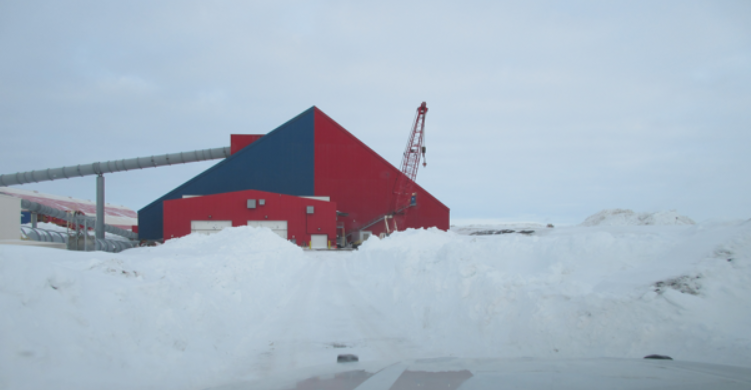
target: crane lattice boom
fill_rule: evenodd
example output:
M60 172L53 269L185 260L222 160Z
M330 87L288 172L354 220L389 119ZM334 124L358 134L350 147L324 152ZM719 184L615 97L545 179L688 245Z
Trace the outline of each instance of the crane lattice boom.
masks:
M405 209L410 205L421 156L424 158L425 148L423 144L424 140L425 117L428 110L425 102L423 102L417 109L416 115L402 160L401 171L404 174L399 177L396 188L396 196L395 213Z

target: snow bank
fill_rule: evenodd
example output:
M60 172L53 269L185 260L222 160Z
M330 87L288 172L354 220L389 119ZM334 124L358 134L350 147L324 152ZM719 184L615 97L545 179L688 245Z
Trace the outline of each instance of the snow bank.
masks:
M674 210L649 213L635 213L634 211L626 209L608 209L599 212L587 218L582 224L582 226L628 226L651 225L695 225L694 221L687 217L679 214Z
M402 231L382 240L371 238L355 252L305 252L266 229L246 227L227 229L213 236L190 235L153 248L139 248L116 254L98 252L82 253L30 247L0 246L0 388L121 389L198 389L285 372L291 369L334 362L338 353L356 353L362 361L445 356L474 357L640 357L657 352L680 360L751 366L751 222L745 222L666 226L606 226L541 229L529 236L517 234L469 236L434 229Z
M241 227L224 230L212 236L193 235L169 241L160 247L131 249L117 254L98 252L75 252L47 249L3 246L0 250L0 356L0 388L24 389L53 388L68 389L205 388L223 377L235 377L247 358L258 318L263 318L277 303L274 299L302 275L297 274L304 263L302 250L267 229Z
M258 228L247 226L242 226L225 229L212 235L198 234L192 234L182 237L168 240L162 245L156 247L140 249L139 255L168 255L173 256L179 254L198 257L219 255L224 258L243 258L247 256L253 256L294 257L302 254L301 248L283 239L267 228ZM129 254L136 254L132 250Z
M751 314L745 309L751 302L751 228L746 224L742 226L688 227L637 227L595 230L579 228L550 229L540 236L513 235L470 237L433 230L414 230L396 234L384 240L367 241L361 248L352 265L373 302L386 302L391 312L400 313L404 334L424 348L423 352L431 356L538 357L595 357L602 356L639 358L651 353L663 353L679 359L741 365L751 365L751 340L746 331L751 325Z
M546 229L547 225L538 223L526 222L517 222L515 223L504 223L482 224L450 225L450 231L458 234L467 235L471 235L478 232L509 230L519 231L522 230L529 230Z

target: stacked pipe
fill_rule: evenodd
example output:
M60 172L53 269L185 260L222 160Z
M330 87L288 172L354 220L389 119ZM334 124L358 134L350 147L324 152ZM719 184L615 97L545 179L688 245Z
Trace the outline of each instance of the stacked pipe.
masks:
M27 227L23 226L21 230L24 235L30 239L35 241L61 243L66 244L71 250L71 236L62 232L53 231L44 229ZM128 249L136 247L138 243L134 241L126 241L106 239L97 239L91 237L89 242L91 243L89 248L83 250L93 250L111 252L116 253ZM80 250L79 247L74 249Z

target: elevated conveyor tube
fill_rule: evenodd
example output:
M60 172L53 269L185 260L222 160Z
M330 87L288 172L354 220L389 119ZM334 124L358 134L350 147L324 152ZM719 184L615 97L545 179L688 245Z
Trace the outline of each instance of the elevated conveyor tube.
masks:
M92 163L66 167L22 172L0 175L0 186L6 186L40 182L117 172L202 161L225 158L230 156L230 147L208 149L146 157Z

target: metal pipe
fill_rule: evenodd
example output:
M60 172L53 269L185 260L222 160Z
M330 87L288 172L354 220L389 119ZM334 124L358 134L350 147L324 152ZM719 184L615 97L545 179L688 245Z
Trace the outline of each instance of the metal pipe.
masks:
M37 217L37 213L33 212L31 212L30 214L31 222L30 220L32 229L33 228L37 228L37 222L38 224Z
M68 235L63 233L44 229L35 228L31 228L22 226L21 231L24 235L30 239L35 241L46 242L67 243L67 239Z
M69 249L76 250L81 250L77 241L80 235L70 235L66 233L37 228L37 229L23 226L21 229L22 233L28 238L35 241L48 242L63 243L67 245ZM108 239L96 239L92 249L90 248L86 240L86 235L84 235L84 250L92 250L111 252L117 253L127 249L138 247L138 243L134 241L124 241ZM71 242L72 238L76 242Z
M84 224L85 219L88 226L94 225L96 222L96 218L82 215L76 216L70 214L64 211L47 206L34 202L29 201L25 199L21 199L21 207L27 210L67 221L77 225ZM104 227L104 231L131 239L135 240L139 238L136 233L109 225L105 224Z
M98 174L96 184L96 213L95 236L96 239L104 239L104 197L105 199L104 190L104 177L102 174Z
M79 177L139 169L194 162L225 158L230 156L230 146L221 148L207 149L145 157L110 161L34 171L20 172L13 174L0 175L0 186L6 186L40 182Z

